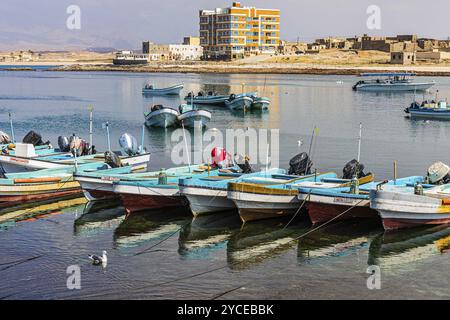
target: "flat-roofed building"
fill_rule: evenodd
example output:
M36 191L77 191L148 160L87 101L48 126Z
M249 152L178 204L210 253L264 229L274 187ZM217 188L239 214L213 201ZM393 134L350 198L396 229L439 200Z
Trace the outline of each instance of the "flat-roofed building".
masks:
M280 10L276 9L263 9L252 7L243 7L240 2L233 2L231 7L227 8L217 8L213 10L200 10L199 14L200 18L200 44L204 47L203 56L206 59L222 59L226 60L242 58L254 54L275 54L280 43Z

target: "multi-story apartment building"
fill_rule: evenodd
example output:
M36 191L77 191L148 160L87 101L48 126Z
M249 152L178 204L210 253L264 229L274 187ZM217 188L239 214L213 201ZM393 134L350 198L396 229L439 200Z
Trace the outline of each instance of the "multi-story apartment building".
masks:
M218 8L214 10L200 10L200 43L203 47L203 57L206 59L236 59L253 54L268 53L268 54L275 53L279 45L280 40L280 10L276 9L261 9L253 7L243 7L240 2L233 2L232 6L228 8Z

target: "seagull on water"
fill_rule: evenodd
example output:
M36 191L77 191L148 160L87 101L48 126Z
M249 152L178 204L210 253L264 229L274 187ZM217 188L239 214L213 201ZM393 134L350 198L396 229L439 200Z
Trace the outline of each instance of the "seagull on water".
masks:
M88 255L88 256L92 261L94 265L99 265L101 264L106 265L107 261L107 251L103 250L102 255L103 256L92 255Z

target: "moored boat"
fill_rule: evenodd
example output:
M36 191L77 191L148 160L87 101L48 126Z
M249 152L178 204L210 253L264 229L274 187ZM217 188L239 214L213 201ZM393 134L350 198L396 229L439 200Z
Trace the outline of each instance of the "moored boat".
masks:
M165 128L173 126L177 124L179 113L177 110L159 105L153 105L150 112L144 112L145 119L145 123L147 127L156 127Z
M428 169L427 177L425 179L426 184L417 183L413 186L407 186L391 187L385 188L381 186L375 190L371 190L370 197L370 207L378 211L381 217L383 225L386 230L393 229L408 228L423 225L445 224L450 223L450 168L443 163L437 162ZM442 185L435 185L440 183L446 183Z
M235 111L239 111L243 110L244 111L250 109L254 101L252 97L244 95L240 96L237 96L233 94L226 100L225 99L225 104L230 110Z
M416 82L411 79L416 74L404 72L406 73L363 73L359 76L366 77L375 77L375 79L363 80L359 81L353 86L353 90L358 91L383 92L393 92L416 91L424 91L429 89L436 84L433 82Z
M378 214L370 208L370 190L374 189L382 182L386 187L390 185L399 186L412 185L423 180L423 176L413 176L394 180L379 182L371 182L364 184L365 177L358 181L363 184L356 189L348 181L343 183L348 186L340 187L336 187L337 179L332 179L318 183L300 183L298 188L299 192L298 196L299 200L304 201L308 212L309 217L312 223L316 224L332 220L342 220L354 218L379 218Z
M285 170L281 169L272 169L267 172L265 171L246 174L238 173L234 174L217 172L216 174L203 177L184 178L179 180L180 192L183 195L188 199L190 208L194 216L202 215L226 211L235 210L236 207L233 201L227 198L227 187L229 182L248 181L253 181L258 178L259 182L267 181L272 184L276 175L285 173Z
M424 101L420 104L414 101L409 107L404 110L411 118L439 119L444 120L450 120L450 108L447 103L448 102L443 100L438 102L434 101Z
M186 102L192 103L198 105L203 104L201 105L222 106L226 106L225 101L230 99L230 95L219 95L213 92L204 93L200 92L199 93L196 97L193 93L189 93L185 98ZM236 94L235 97L237 98L245 96L250 97L255 96L253 97L257 96L257 92L247 92L249 93Z
M253 101L251 107L252 109L261 110L267 110L269 107L271 102L269 98L265 97L252 97Z
M194 105L183 104L179 106L180 113L177 118L179 123L181 123L184 127L193 128L200 128L204 127L208 124L211 119L211 113L206 110L197 109Z
M152 86L147 84L142 90L143 94L150 95L180 95L180 93L184 86L181 84L176 85L165 88L154 88L153 84Z

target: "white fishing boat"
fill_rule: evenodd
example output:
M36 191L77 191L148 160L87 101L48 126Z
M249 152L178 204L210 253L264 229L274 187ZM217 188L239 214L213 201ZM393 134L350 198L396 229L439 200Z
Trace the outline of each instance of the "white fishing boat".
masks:
M159 105L154 105L149 112L144 113L145 119L145 123L147 127L156 127L165 128L173 126L177 124L179 113L177 110Z
M271 102L269 98L265 97L252 97L253 101L251 107L253 109L261 110L265 110L269 108Z
M245 96L237 96L233 94L225 101L225 104L229 109L233 111L246 110L250 109L254 101L252 97L244 95Z
M200 128L204 127L208 124L211 119L211 114L209 111L196 109L193 105L183 104L179 106L180 113L177 118L180 123L185 127L192 128Z
M422 225L443 224L450 223L450 192L440 198L433 197L422 194L414 194L414 188L410 188L402 191L394 190L373 190L371 193L371 200L370 207L378 211L381 217L384 228L388 230L413 227Z
M419 91L425 91L429 89L436 84L434 81L430 82L425 81L423 82L417 82L410 79L416 75L413 73L363 73L359 76L366 77L371 77L374 79L363 80L359 81L353 86L353 90L358 91L382 92L386 92Z
M383 188L383 186L371 191L370 196L370 207L378 211L382 219L383 225L385 229L396 229L413 227L423 225L445 224L450 223L450 182L450 167L438 161L430 167L426 178L427 182L432 184L417 184L412 187L395 187ZM446 184L434 186L439 183L444 183Z
M154 88L153 85L149 85L147 84L142 90L143 94L150 95L180 95L180 93L183 88L183 84L180 84L165 88Z

